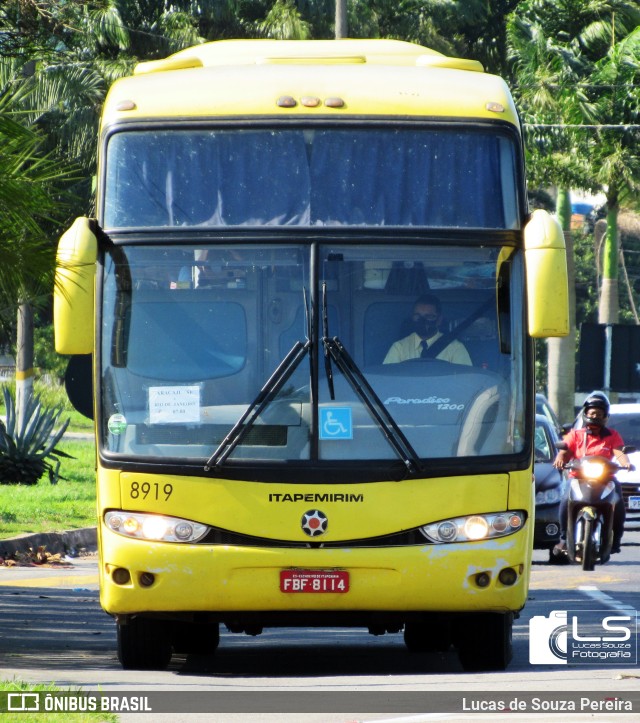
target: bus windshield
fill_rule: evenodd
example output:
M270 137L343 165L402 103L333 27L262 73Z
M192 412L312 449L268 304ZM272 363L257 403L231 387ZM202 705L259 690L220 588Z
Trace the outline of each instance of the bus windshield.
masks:
M524 421L524 354L521 253L510 247L384 245L362 242L355 244L269 244L115 246L108 252L104 267L101 342L101 441L106 452L131 458L171 458L207 461L232 432L232 446L214 460L222 468L237 461L284 462L371 462L410 457L418 469L424 460L475 458L518 453L522 448Z
M483 128L446 126L398 127L303 129L298 128L230 129L207 128L126 130L113 133L107 144L103 217L105 229L164 227L275 226L385 226L511 229L520 227L514 137Z

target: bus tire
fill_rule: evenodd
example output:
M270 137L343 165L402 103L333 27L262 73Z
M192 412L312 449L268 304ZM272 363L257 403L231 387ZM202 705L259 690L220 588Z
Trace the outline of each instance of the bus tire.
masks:
M117 643L118 659L124 669L143 670L164 670L170 662L172 651L167 622L163 621L136 617L129 620L125 624L117 623Z
M462 628L458 641L458 656L463 669L468 672L491 671L505 670L512 658L512 637L513 613L483 613L469 616Z
M404 629L404 641L406 646L410 653L422 653L445 652L451 647L451 634L449 621L445 619L435 618L429 622L407 622Z
M176 653L203 655L212 655L218 647L220 639L219 625L216 623L186 622L174 622L172 632L173 648Z

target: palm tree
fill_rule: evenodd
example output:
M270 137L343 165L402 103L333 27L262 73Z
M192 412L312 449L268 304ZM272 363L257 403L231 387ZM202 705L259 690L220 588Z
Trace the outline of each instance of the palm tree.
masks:
M584 110L585 119L598 127L590 142L590 154L593 164L595 178L601 189L605 191L607 202L607 230L605 235L603 255L603 274L599 308L599 322L605 324L618 323L618 216L621 203L635 197L640 193L640 145L637 125L640 120L640 93L638 87L640 80L640 27L611 45L605 57L595 63L590 79L594 89Z
M559 130L568 113L568 106L574 101L568 96L575 65L580 64L557 42L556 35L548 35L548 30L535 13L540 4L525 4L510 19L508 30L509 52L513 64L516 81L515 95L528 129L525 134L530 183L536 187L557 186L556 212L563 229L567 248L570 334L566 337L547 339L547 395L553 408L557 411L561 419L569 420L573 417L575 381L575 277L570 220L570 195L566 189L581 186L586 182L587 170L581 160L587 156L577 151L581 140L579 136Z
M309 23L304 20L294 4L293 0L277 0L267 15L264 21L257 24L257 28L260 34L266 37L277 39L289 39L302 40L310 38L310 30Z
M522 105L524 118L531 123L529 161L536 181L562 188L579 188L592 191L604 189L609 193L610 232L615 238L615 220L620 199L619 181L627 194L633 190L629 174L610 172L625 162L631 170L637 168L632 145L616 125L637 117L638 91L632 79L637 77L637 40L633 31L640 21L640 11L635 3L617 0L592 3L585 0L555 0L548 2L524 0L511 18L508 37L517 80L518 99ZM573 413L575 346L571 340L549 340L548 386L550 400L562 415ZM617 320L617 311L611 312L613 299L617 299L617 245L609 243L601 309L608 308L605 318ZM559 204L567 197L561 189L558 194ZM625 98L623 104L615 101L619 94ZM570 276L570 293L576 293ZM571 324L575 329L575 310ZM570 257L570 273L574 265ZM609 133L603 124L612 127Z
M11 107L16 98L9 92L0 95L0 255L3 261L0 267L0 313L4 316L18 314L16 385L17 414L21 418L31 396L33 383L33 304L47 297L43 290L50 287L54 260L54 253L48 228L62 210L60 186L70 175L69 168L41 154L42 137L13 118Z

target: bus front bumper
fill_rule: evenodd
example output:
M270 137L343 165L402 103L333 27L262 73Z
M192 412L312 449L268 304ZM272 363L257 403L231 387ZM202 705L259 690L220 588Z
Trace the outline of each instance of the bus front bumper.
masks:
M118 615L144 613L258 611L286 612L323 610L327 612L370 611L517 611L525 605L531 558L529 534L526 528L504 539L469 543L382 548L308 549L262 548L162 543L128 539L103 528L101 532L100 567L101 604L108 613ZM333 571L346 571L347 584L340 591L313 590L313 585L293 587L281 579L292 576L285 571L314 571L322 577Z

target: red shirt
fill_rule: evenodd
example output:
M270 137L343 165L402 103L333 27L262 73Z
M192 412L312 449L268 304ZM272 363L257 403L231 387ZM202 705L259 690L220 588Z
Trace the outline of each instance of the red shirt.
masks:
M604 427L594 433L587 433L587 428L572 429L562 440L566 445L572 457L580 458L585 456L598 455L612 459L614 450L621 450L624 445L624 443L619 433L615 430Z

